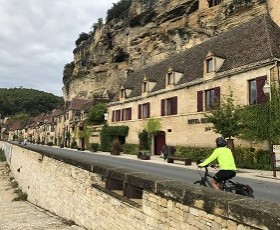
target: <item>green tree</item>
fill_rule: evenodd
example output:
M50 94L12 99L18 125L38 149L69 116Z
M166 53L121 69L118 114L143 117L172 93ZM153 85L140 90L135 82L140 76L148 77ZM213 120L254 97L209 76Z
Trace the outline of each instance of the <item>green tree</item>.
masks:
M100 103L91 107L88 114L87 119L90 124L97 125L102 124L104 121L104 115L107 111L107 104L105 103Z
M270 145L279 143L280 137L280 98L279 91L276 87L272 87L271 92L271 98L265 104L261 104L246 106L242 109L241 124L242 124L241 137L246 140L259 142L267 140Z
M240 133L240 111L241 107L240 105L236 105L234 102L232 91L230 91L230 93L226 98L221 100L218 106L215 106L213 110L210 111L210 113L205 115L210 123L213 123L213 128L214 132L221 134L224 138L230 138L236 136Z
M160 120L152 117L153 118L149 118L145 125L145 130L147 131L148 135L149 147L151 146L151 142L153 135L160 131L161 127L161 125Z

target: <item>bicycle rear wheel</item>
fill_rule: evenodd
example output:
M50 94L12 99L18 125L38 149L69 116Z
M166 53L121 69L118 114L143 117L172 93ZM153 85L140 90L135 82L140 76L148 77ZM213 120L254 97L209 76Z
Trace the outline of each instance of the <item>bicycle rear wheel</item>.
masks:
M229 187L231 188L227 188L226 191L227 192L233 193L239 195L250 197L252 197L248 192L239 187Z

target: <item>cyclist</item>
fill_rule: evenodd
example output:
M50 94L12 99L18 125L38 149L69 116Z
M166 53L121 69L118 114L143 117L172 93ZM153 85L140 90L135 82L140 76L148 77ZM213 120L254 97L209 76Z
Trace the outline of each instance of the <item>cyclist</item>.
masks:
M225 139L223 137L220 137L216 138L216 145L217 147L209 157L203 162L198 165L198 167L203 167L209 164L216 159L218 160L219 166L221 170L217 172L213 178L212 177L211 183L213 188L219 190L222 186L221 182L225 180L233 178L236 174L236 170L237 170L233 156L233 155L230 149L226 147L227 143Z

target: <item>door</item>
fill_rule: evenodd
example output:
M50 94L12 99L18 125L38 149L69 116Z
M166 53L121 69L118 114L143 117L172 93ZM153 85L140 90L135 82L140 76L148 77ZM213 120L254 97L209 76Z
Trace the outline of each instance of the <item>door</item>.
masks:
M155 155L160 155L163 145L166 143L165 138L165 132L162 131L158 132L155 136L155 140L154 138L155 142L154 147L155 147L154 151Z

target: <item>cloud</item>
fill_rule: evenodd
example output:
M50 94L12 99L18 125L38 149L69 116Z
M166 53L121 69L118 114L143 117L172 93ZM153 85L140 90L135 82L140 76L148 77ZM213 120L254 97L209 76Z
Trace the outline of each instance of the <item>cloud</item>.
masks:
M0 88L11 88L18 87L31 88L52 93L62 97L62 86L63 70L65 65L73 60L73 50L75 47L75 42L78 38L81 32L89 32L93 24L101 17L105 19L107 11L119 0L104 0L100 1L84 0L4 0L0 0L0 61Z

